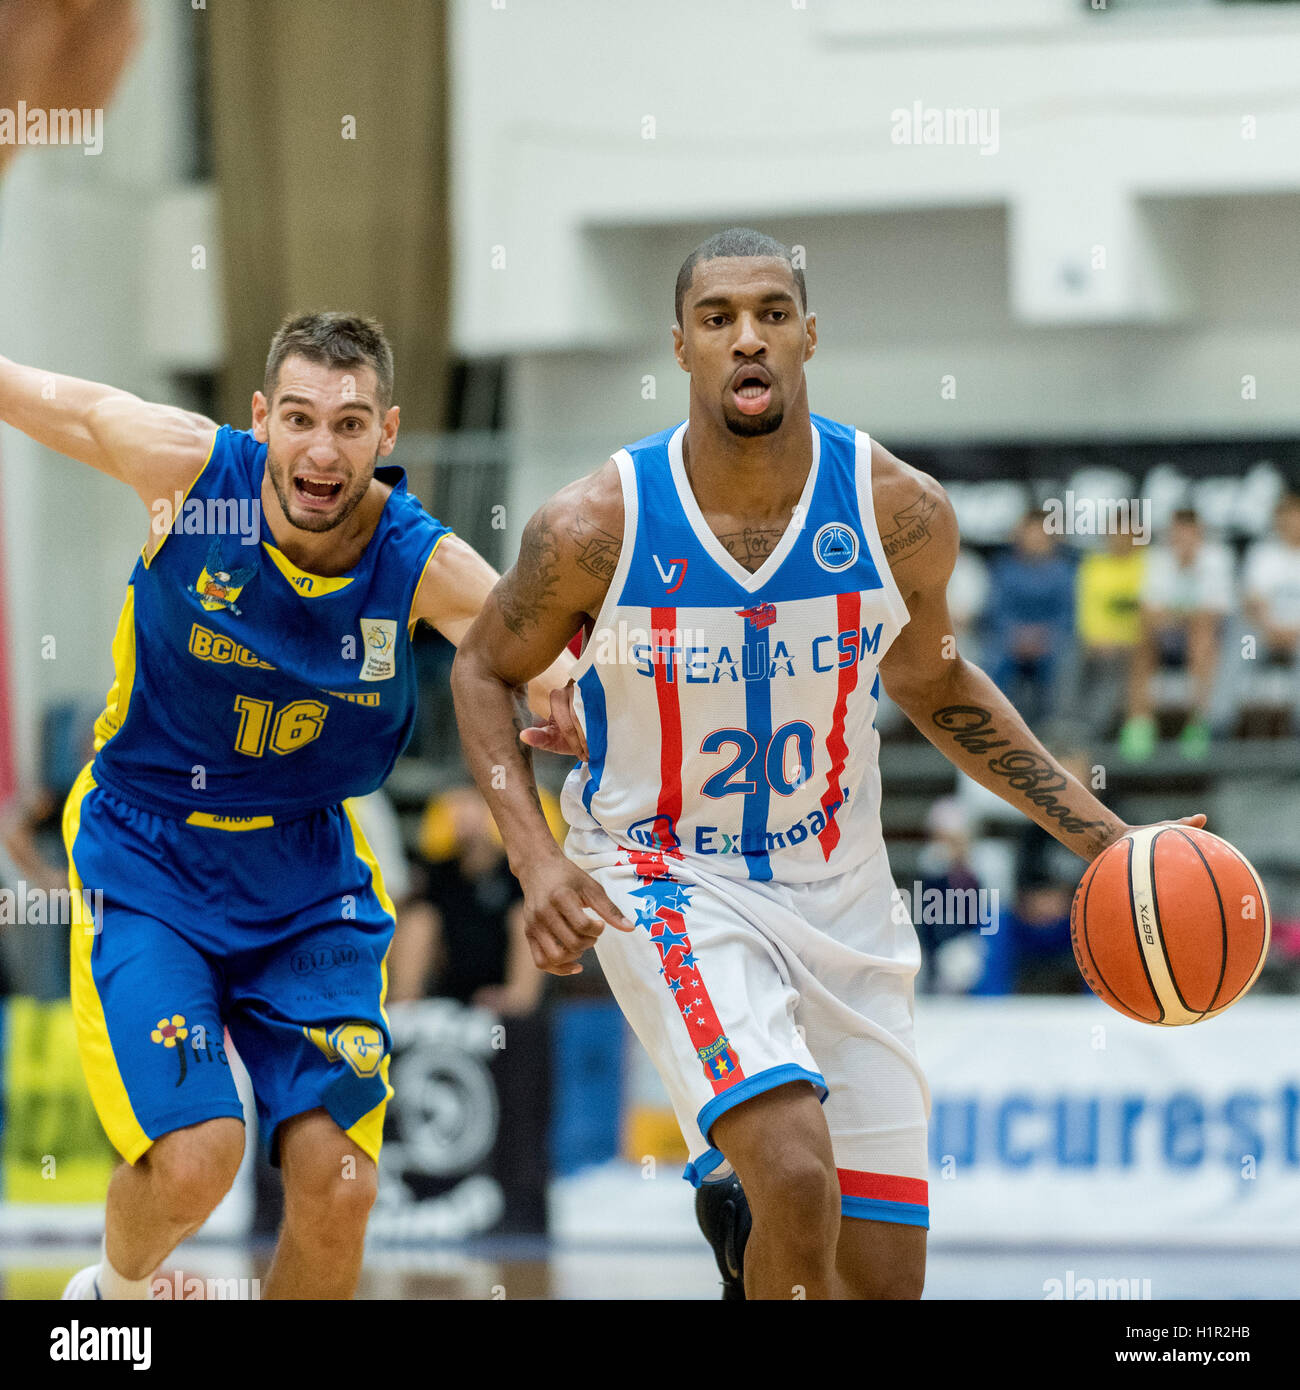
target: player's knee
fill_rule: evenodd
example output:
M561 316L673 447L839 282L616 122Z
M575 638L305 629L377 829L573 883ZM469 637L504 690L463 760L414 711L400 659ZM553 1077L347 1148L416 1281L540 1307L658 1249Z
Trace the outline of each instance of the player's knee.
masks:
M174 1219L188 1222L205 1219L231 1188L243 1157L244 1135L242 1122L231 1118L221 1118L169 1133L156 1142L149 1151L147 1160L159 1204Z
M347 1153L338 1155L338 1163L328 1162L315 1165L307 1172L298 1171L286 1186L286 1200L290 1213L323 1241L351 1239L362 1233L377 1194L377 1171L372 1161Z
M820 1245L828 1234L832 1237L838 1228L840 1212L840 1189L834 1164L810 1147L784 1146L778 1150L765 1154L759 1168L758 1180L742 1175L755 1219L766 1222L775 1217L796 1236Z

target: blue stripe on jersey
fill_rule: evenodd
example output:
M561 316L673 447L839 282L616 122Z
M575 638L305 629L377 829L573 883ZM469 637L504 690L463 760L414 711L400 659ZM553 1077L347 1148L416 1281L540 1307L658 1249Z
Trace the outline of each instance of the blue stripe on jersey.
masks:
M582 795L584 806L590 814L592 799L601 782L607 747L607 718L605 690L592 666L577 682L582 697L589 754L588 765L590 775Z
M756 789L744 797L741 846L749 878L766 881L772 879L772 868L766 845L770 797L770 788L766 768L766 755L772 732L770 665L767 639L760 631L747 636L742 656L747 669L754 669L753 663L761 662L764 668L763 678L745 681L746 727L758 745L747 771Z

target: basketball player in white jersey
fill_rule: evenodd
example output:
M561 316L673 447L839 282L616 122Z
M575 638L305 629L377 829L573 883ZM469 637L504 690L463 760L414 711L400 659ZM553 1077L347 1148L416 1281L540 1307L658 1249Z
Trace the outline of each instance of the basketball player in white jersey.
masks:
M1129 828L1051 759L989 677L955 653L945 594L959 540L944 489L857 430L810 414L804 368L818 340L802 277L784 246L756 232L733 228L695 249L677 279L676 359L690 377L689 421L633 445L550 500L527 524L517 565L500 581L459 650L452 679L463 742L524 890L528 937L539 968L565 975L592 944L616 998L663 1077L691 1153L686 1175L697 1187L737 1174L752 1215L742 1274L747 1297L916 1298L922 1291L928 1217L926 1131L929 1094L913 1048L912 1006L919 943L894 891L881 832L875 710L882 681L890 696L950 760L1089 860ZM563 807L572 828L562 855L548 832L519 735L527 721L518 694L581 627L587 636L571 696L553 696L553 728L527 734L525 744L558 745L576 720L588 754L567 779ZM708 1231L717 1249L746 1231Z

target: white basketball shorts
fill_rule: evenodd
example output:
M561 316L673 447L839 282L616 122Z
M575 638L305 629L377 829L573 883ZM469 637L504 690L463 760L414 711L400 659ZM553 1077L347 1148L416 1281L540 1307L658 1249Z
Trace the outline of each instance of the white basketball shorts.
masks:
M749 1098L790 1081L807 1080L824 1101L846 1216L929 1227L926 1135L930 1095L913 1046L913 980L920 961L919 943L903 898L895 895L884 846L859 868L820 882L793 885L721 878L669 853L622 848L600 829L573 828L565 843L566 854L596 879L638 930L633 934L606 928L596 944L599 961L619 1004L666 1086L691 1155L684 1176L694 1185L730 1170L709 1136L717 1117Z

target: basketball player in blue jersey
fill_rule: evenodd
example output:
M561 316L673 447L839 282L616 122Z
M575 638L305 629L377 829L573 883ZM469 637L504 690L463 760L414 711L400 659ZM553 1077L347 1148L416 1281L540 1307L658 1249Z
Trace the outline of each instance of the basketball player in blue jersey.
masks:
M64 821L72 888L103 892L101 918L73 911L72 998L82 1063L102 1125L125 1161L110 1180L102 1261L73 1278L65 1297L144 1298L157 1265L204 1222L232 1184L244 1150L243 1115L223 1041L227 1029L254 1085L261 1133L285 1180L285 1220L264 1292L274 1298L349 1298L359 1275L389 1089L385 959L394 929L392 904L348 800L379 788L411 734L417 686L410 638L420 618L458 642L498 577L484 559L421 508L399 467L378 466L397 440L392 353L376 323L328 312L288 320L275 335L248 432L92 383L59 377L0 359L0 420L132 487L152 512L150 535L132 575L113 647L117 677L96 727L95 754L68 798ZM538 680L537 701L564 681L568 658Z
M663 1077L691 1153L686 1177L717 1197L696 1204L733 1296L915 1298L922 1292L928 1212L926 1137L928 1091L913 1047L912 1008L918 939L894 892L880 827L875 708L881 687L953 762L1089 860L1128 828L1055 762L986 675L956 654L944 592L959 546L952 508L941 487L857 430L810 414L804 368L818 341L802 277L783 245L738 228L709 239L689 256L677 278L675 356L690 378L689 421L632 445L549 501L527 524L517 565L500 581L460 648L452 675L459 722L475 775L491 804L526 896L527 933L539 968L565 975L593 943L615 996ZM523 739L547 747L575 727L589 750L566 784L563 805L572 830L561 855L539 812L511 701L582 626L587 634L572 694L555 693L551 725Z

